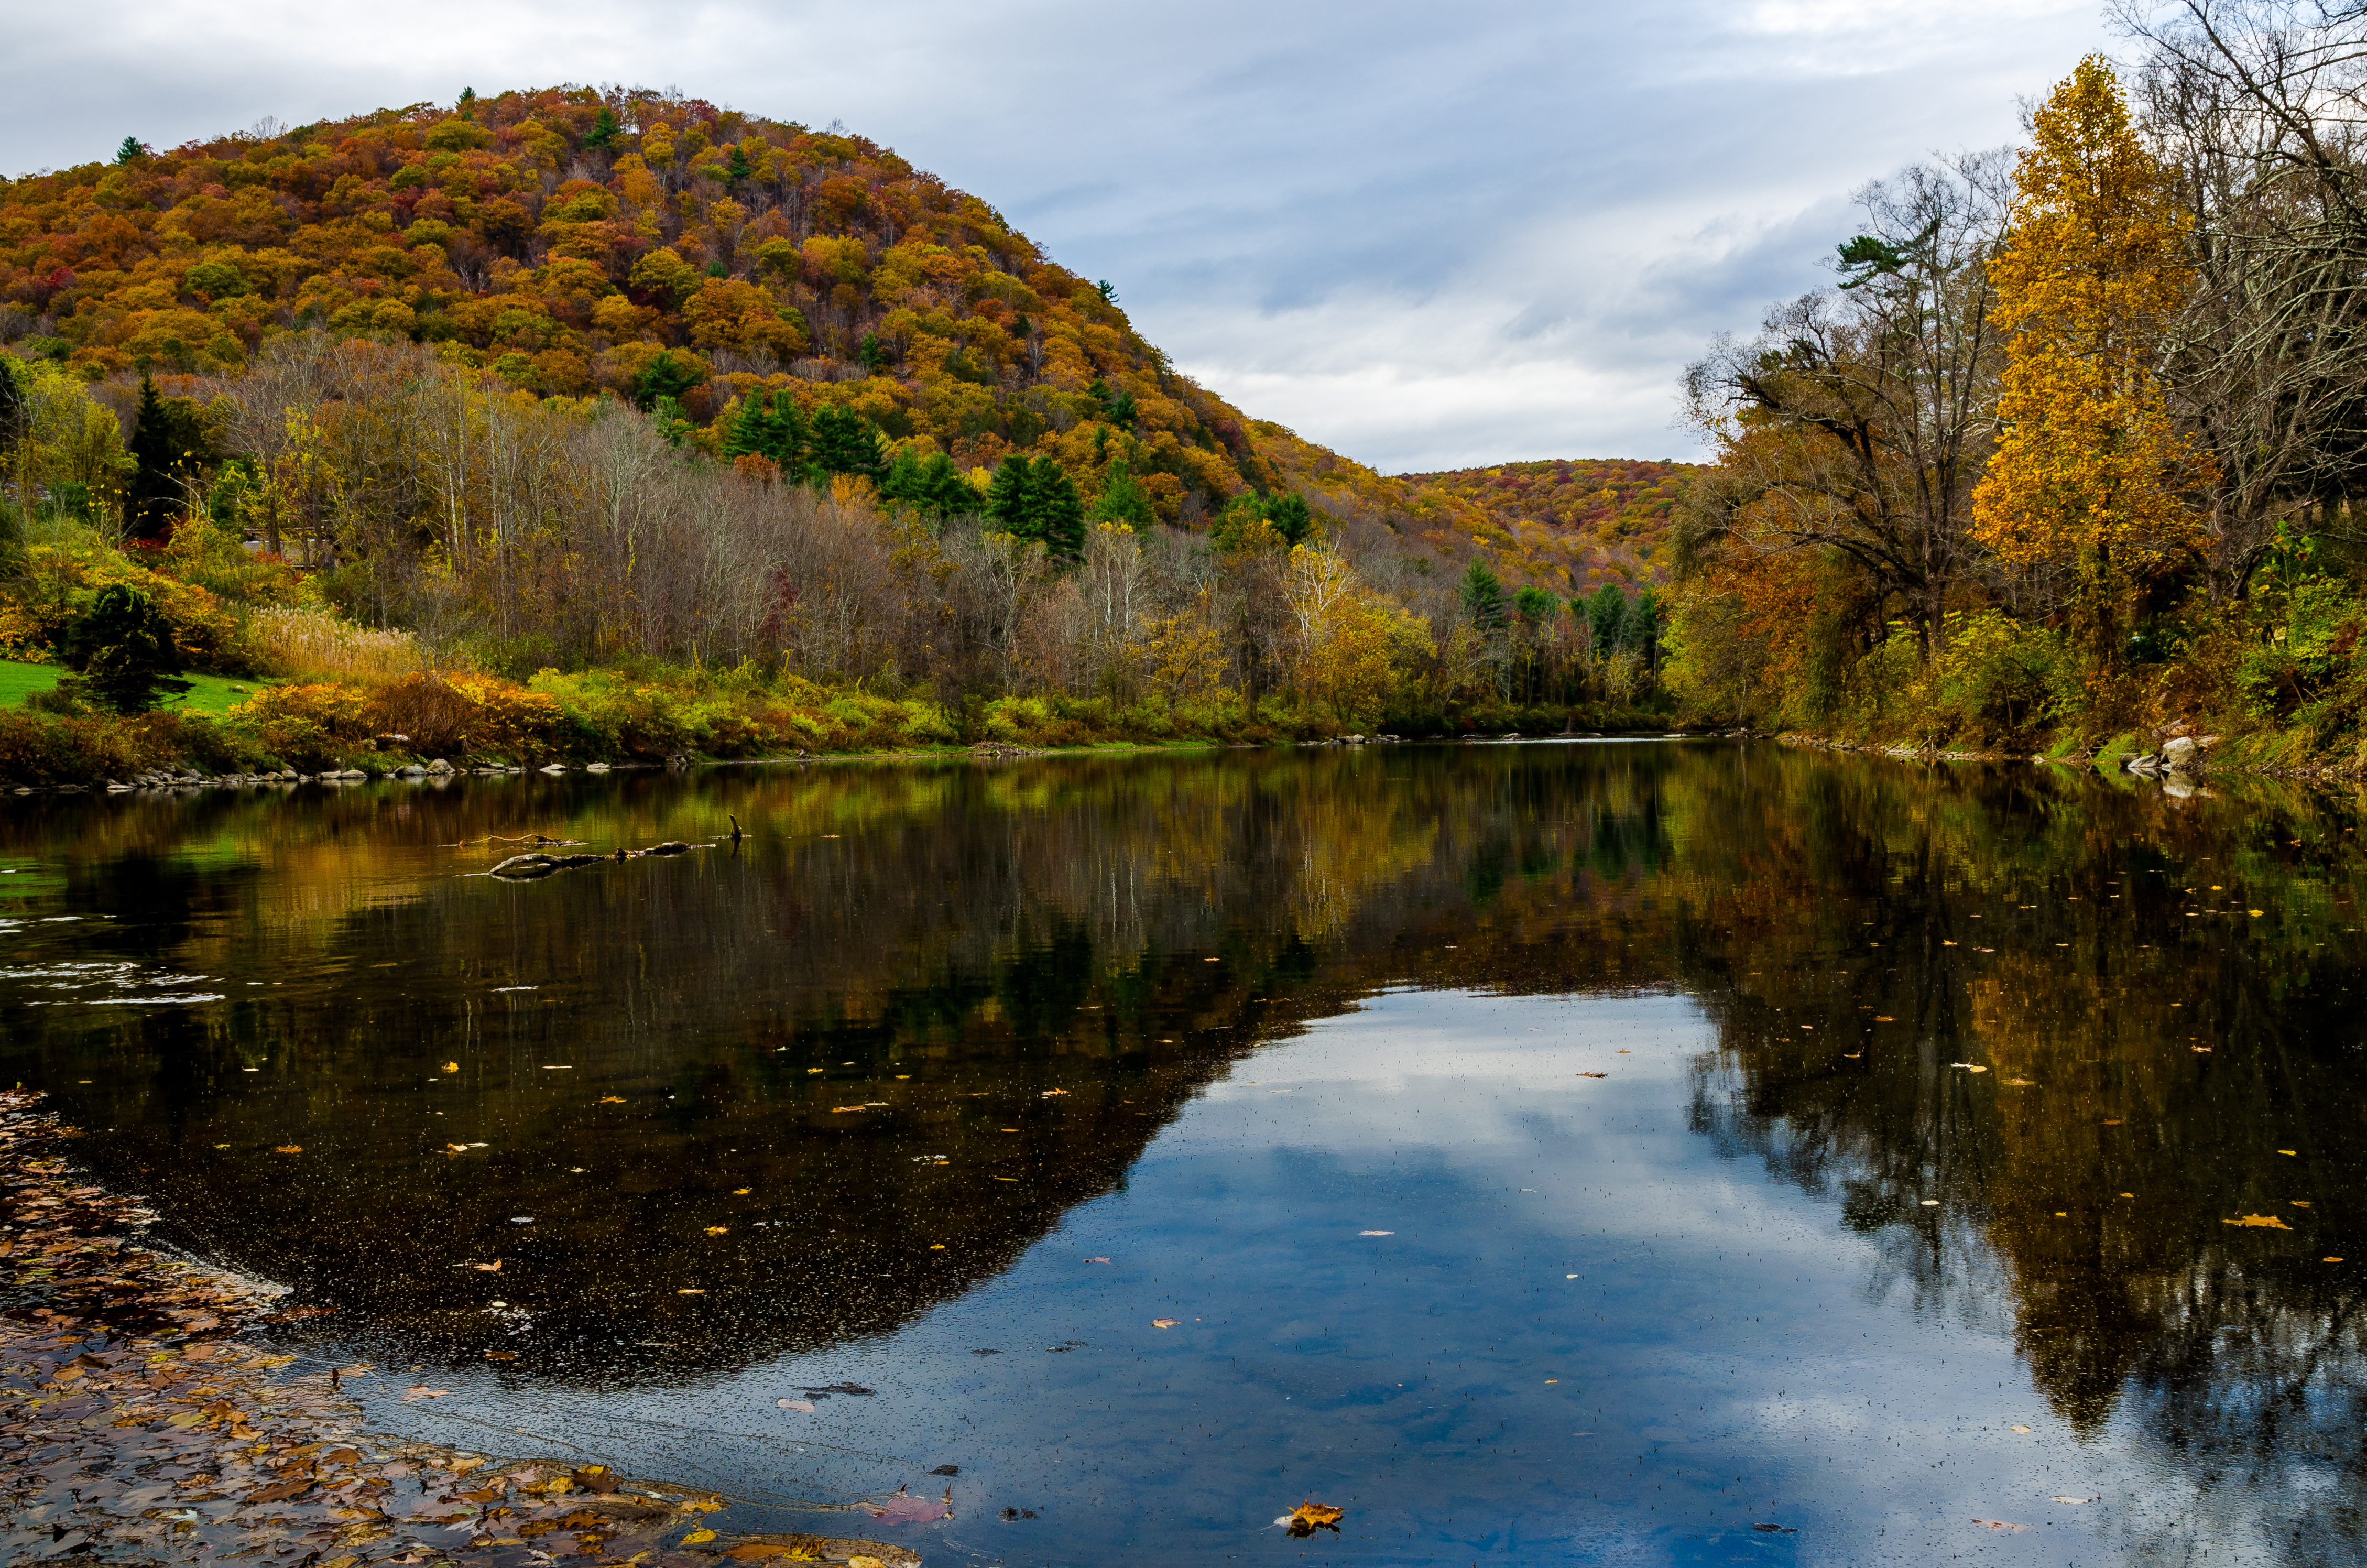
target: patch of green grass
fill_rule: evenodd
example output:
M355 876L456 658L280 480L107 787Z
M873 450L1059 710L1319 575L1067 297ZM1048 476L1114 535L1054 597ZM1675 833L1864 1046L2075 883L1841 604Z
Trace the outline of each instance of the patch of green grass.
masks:
M164 710L219 717L268 683L191 673L181 677L191 682L192 689L160 705ZM0 661L0 706L19 706L28 695L52 689L66 672L62 666Z

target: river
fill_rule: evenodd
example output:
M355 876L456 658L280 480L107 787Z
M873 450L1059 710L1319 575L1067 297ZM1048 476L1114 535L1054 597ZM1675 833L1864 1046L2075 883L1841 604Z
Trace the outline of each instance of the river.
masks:
M2360 1210L2367 1142L2355 801L2235 780L2193 792L2038 765L1930 767L1757 744L1667 740L817 765L17 801L0 809L0 1077L49 1090L96 1178L150 1202L163 1240L320 1306L285 1346L374 1371L349 1383L382 1429L496 1451L583 1457L723 1492L750 1526L846 1531L808 1507L950 1489L954 1517L893 1535L940 1562L2319 1563L2360 1559L2367 1517ZM482 874L532 833L605 851L684 838L701 847L508 884ZM1293 1540L1273 1522L1308 1499L1343 1509L1338 1529Z

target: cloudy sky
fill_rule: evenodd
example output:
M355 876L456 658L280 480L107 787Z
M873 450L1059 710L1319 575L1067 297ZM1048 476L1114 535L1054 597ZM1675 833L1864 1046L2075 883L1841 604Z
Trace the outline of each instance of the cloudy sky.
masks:
M1852 231L1848 191L1918 156L2011 141L2021 96L2041 95L2088 51L2113 47L2097 0L1371 0L1124 6L1071 0L712 0L688 5L434 0L385 5L0 0L0 167L17 172L105 157L127 132L161 146L276 117L288 123L511 86L615 82L664 87L818 127L837 119L990 201L1067 266L1114 282L1138 325L1184 368L1240 406L1391 472L1556 456L1678 457L1693 446L1674 422L1676 375L1715 331L1749 329L1766 302L1819 282L1819 259Z

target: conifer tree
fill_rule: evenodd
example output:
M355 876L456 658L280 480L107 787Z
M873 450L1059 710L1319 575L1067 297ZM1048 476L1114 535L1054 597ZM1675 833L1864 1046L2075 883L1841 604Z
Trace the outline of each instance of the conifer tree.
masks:
M1501 633L1507 624L1502 582L1483 561L1474 560L1467 571L1461 589L1461 599L1465 609L1476 626L1491 637Z
M866 476L877 483L887 476L887 462L878 432L853 411L835 405L826 405L814 415L809 437L812 470L819 478L843 473Z
M171 623L148 594L119 584L104 589L84 614L71 623L60 640L61 659L80 676L80 684L92 697L120 714L149 711L164 692L187 693L192 683L175 678L184 666Z
M605 105L599 110L594 126L584 138L583 146L591 150L611 150L617 144L622 135L622 127L612 108Z
M1154 520L1154 515L1147 494L1132 475L1130 466L1122 459L1117 461L1105 483L1103 494L1093 508L1091 520L1122 522L1139 527L1147 526Z
M1293 492L1271 500L1265 509L1265 517L1289 545L1295 546L1306 541L1314 528L1309 507L1304 497Z
M136 427L128 447L136 465L126 504L132 533L144 541L163 540L186 501L183 481L200 462L205 435L193 410L182 400L162 398L151 377L143 375L136 415Z

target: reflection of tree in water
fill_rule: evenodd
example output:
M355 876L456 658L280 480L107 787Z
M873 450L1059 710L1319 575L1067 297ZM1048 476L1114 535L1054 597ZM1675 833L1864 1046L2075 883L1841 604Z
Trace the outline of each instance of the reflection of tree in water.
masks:
M1826 769L1798 811L1760 819L1774 841L1737 856L1784 868L1784 882L1705 871L1727 901L1706 922L1732 935L1693 952L1687 976L1715 1024L1721 1049L1696 1065L1691 1106L1694 1131L1810 1193L1830 1196L1873 1248L1869 1294L2011 1332L2041 1392L2077 1429L2096 1432L2121 1409L2146 1438L2203 1464L2195 1516L2133 1545L2147 1554L2187 1549L2195 1532L2244 1540L2293 1562L2332 1561L2359 1550L2367 1466L2356 1272L2318 1257L2358 1256L2347 1199L2362 1153L2348 1042L2349 927L2361 863L2341 824L2251 801L2241 810L2047 783L2030 773L1945 775L1843 767ZM2292 1230L2225 1224L2244 1214L2278 1217Z

